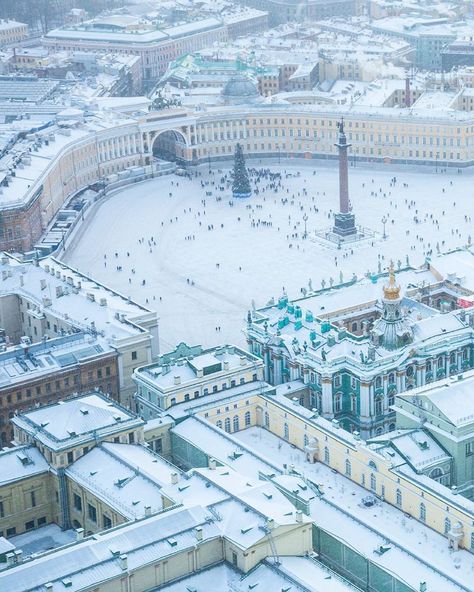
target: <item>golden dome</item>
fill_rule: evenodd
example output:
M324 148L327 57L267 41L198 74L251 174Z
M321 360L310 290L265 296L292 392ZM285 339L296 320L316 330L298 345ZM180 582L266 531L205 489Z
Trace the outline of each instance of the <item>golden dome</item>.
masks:
M384 298L388 300L394 300L399 299L400 291L400 286L396 284L395 277L393 261L392 263L391 261L389 269L389 279L388 284L383 287L384 294Z

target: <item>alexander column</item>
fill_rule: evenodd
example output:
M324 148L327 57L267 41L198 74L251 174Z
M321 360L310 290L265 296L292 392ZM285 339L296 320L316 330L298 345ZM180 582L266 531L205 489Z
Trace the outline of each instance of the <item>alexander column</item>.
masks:
M347 152L351 144L348 144L344 130L344 122L342 117L341 121L338 125L339 131L339 139L335 146L337 146L339 151L339 213L335 214L335 221L333 229L333 233L344 239L344 238L358 233L355 224L355 216L350 213L348 182L348 157Z

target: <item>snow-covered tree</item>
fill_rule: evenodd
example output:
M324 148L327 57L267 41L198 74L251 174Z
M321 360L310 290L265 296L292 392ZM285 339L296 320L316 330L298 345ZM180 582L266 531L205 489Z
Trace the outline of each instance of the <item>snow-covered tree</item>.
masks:
M235 150L234 159L233 183L232 186L233 196L236 198L243 198L250 197L252 193L248 174L245 163L245 159L243 153L242 146L238 143Z

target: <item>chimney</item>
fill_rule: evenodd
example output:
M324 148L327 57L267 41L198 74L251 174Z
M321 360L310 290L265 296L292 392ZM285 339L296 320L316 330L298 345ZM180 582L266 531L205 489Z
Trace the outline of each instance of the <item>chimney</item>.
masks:
M245 366L247 362L246 357L244 356L240 356L240 364L241 366Z
M209 461L209 469L211 470L215 470L216 468L216 460L214 458L210 458Z
M22 274L20 274L20 286L23 287L24 285L24 275Z
M267 518L267 526L269 530L270 530L274 529L275 525L275 522L273 518Z
M14 551L15 559L16 563L19 564L23 562L23 552L21 549L17 549Z
M120 568L124 571L128 569L128 559L127 554L121 554L119 558L120 566Z
M295 513L295 516L296 522L301 523L302 523L303 519L303 514L301 510L297 510Z
M49 582L45 584L44 583L44 587L46 591L54 590L53 589L53 583Z
M6 554L7 566L11 566L15 564L15 554L12 552L10 552Z
M181 383L181 379L179 375L175 375L174 378L174 383L175 385L179 385Z
M76 541L79 541L83 539L84 537L84 530L83 528L79 528L75 530L76 535Z
M196 527L195 532L196 540L198 541L202 541L203 539L203 534L202 527Z
M229 369L229 362L227 359L225 362L224 360L223 366L224 370L228 371Z
M172 473L171 474L171 483L173 484L177 484L179 481L179 477L178 473L174 472Z
M145 506L144 509L145 513L145 517L147 517L151 516L151 506Z
M46 281L45 279L41 279L40 282L40 286L41 290L42 290L46 289L47 283L46 285Z

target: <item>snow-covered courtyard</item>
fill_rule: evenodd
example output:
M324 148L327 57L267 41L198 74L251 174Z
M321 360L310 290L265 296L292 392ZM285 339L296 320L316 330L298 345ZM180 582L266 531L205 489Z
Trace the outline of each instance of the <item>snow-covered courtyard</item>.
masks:
M436 172L430 168L415 170L407 168L351 166L349 172L350 196L357 223L377 232L376 238L347 249L338 250L312 239L313 231L331 227L333 214L338 208L338 173L335 164L292 162L265 164L248 163L249 167L269 167L273 173L281 173L281 187L273 187L277 182L263 177L258 184L259 192L247 200L232 200L231 191L220 180L229 169L199 167L199 176L189 179L176 176L166 176L129 187L105 200L85 224L62 257L66 262L126 295L156 310L160 316L161 350L169 350L181 341L209 346L225 342L244 344L242 329L250 305L263 306L272 296L278 297L285 288L290 298L299 297L310 281L315 290L332 277L336 285L342 280L387 268L390 259L419 266L427 255L467 244L470 239L472 204L472 172ZM384 240L382 219L386 219ZM309 238L303 238L306 225Z

